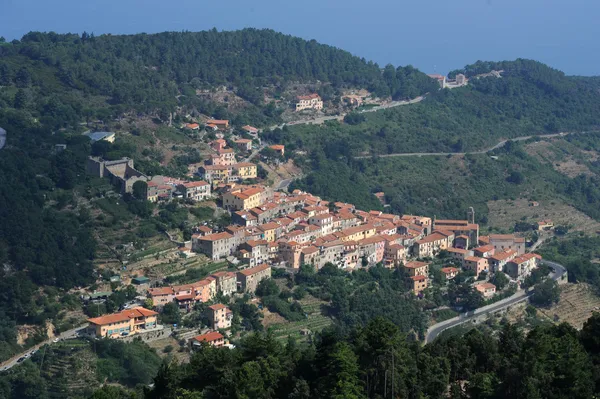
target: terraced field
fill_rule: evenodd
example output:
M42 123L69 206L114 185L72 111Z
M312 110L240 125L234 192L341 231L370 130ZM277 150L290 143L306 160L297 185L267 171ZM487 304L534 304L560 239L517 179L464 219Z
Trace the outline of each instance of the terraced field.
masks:
M332 319L322 314L322 307L327 304L327 302L320 300L309 295L300 301L299 301L307 315L307 319L302 321L294 322L282 321L284 322L271 324L268 328L274 335L278 339L282 340L287 339L288 336L292 336L296 338L300 341L304 341L309 337L301 334L301 330L306 329L310 330L312 334L320 331L324 328L332 324Z
M570 283L561 286L560 302L548 309L539 309L540 312L550 319L559 322L567 322L577 329L581 329L586 320L595 312L600 311L600 297L594 294L592 287L585 283L571 284Z

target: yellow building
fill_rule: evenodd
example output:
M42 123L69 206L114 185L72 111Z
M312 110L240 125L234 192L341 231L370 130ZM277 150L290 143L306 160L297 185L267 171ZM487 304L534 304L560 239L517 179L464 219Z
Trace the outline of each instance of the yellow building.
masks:
M255 188L249 188L236 191L232 191L224 194L222 198L224 208L230 210L246 210L257 207L261 205L264 197L264 190L257 187Z
M370 224L365 224L359 226L353 227L346 229L341 232L344 236L340 238L343 241L360 241L366 238L373 237L376 233L376 227Z
M200 168L200 173L206 181L213 184L224 183L229 182L229 178L231 174L232 170L230 166L224 165L205 165Z
M89 334L98 337L102 337L114 338L136 334L148 330L153 329L157 327L157 317L158 313L141 307L124 310L118 313L103 316L95 318L88 319L89 325L87 330Z
M246 162L242 162L233 165L234 174L238 176L241 179L252 179L257 177L257 165L252 163Z
M264 234L264 239L268 242L273 242L278 238L277 235L278 229L280 232L282 227L278 224L274 222L269 222L258 226L258 229L262 231Z

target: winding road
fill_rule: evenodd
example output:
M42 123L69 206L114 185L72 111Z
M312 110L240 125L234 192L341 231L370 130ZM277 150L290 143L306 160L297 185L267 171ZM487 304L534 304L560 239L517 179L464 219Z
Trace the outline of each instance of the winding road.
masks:
M50 344L56 339L63 340L76 338L79 334L77 333L89 325L86 323L77 327L59 334L55 337L51 339L48 339L14 356L10 359L0 364L0 371L4 371L9 369L13 367L19 363L18 360L28 355L31 355L45 345Z
M515 304L528 300L534 291L528 291L520 290L510 297L489 305L479 308L475 310L430 326L425 337L425 343L431 343L444 331L487 315L504 309ZM551 278L556 281L560 281L567 272L566 268L562 265L548 260L543 260L542 263L552 268Z
M413 153L404 153L382 154L376 156L381 158L396 157L410 157L433 156L463 155L472 154L484 154L500 148L504 147L508 141L524 141L533 138L546 138L561 137L566 135L569 133L555 133L553 134L533 135L516 137L511 139L504 139L493 146L482 150L466 152L435 152ZM364 159L371 158L373 155L365 155L361 156L355 156L354 159ZM579 132L582 133L592 133L590 132Z

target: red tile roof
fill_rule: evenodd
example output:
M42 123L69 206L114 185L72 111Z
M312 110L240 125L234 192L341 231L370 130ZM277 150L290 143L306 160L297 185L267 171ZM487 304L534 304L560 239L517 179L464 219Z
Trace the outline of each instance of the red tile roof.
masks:
M152 296L172 295L174 294L174 291L172 287L160 287L158 288L152 288L148 289L148 293Z
M411 268L412 269L424 267L429 265L429 263L417 261L411 261L405 264L406 269L407 268Z
M222 304L218 303L220 304L215 304L208 307L210 309L214 311L215 311L223 309L228 309L228 307L226 305Z
M97 325L105 325L111 323L116 323L126 321L132 318L146 317L150 316L154 316L159 313L140 307L136 307L136 308L124 310L118 313L88 319L89 323Z
M265 270L270 269L269 265L265 263L265 264L260 265L255 267L243 270L238 272L245 276L250 276L257 273L261 272Z
M183 186L187 188L191 188L205 186L206 186L210 184L204 181L195 181L193 182L188 182L183 184Z
M226 232L222 232L220 233L216 233L207 235L203 237L200 237L199 241L216 241L225 239L229 239L233 237L232 235Z
M206 342L210 343L219 340L224 339L224 336L218 332L210 332L205 334L194 337L193 339L199 342Z
M458 269L454 267L443 267L445 268L441 268L441 272L445 274L449 274L458 272Z

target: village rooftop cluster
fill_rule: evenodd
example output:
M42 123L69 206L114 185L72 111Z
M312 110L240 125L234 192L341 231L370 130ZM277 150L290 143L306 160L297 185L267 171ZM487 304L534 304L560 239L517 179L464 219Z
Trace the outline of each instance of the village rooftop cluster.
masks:
M219 293L231 297L238 293L254 294L261 280L271 277L272 267L294 271L304 264L320 269L329 263L348 271L380 264L386 267L404 269L412 282L412 292L419 297L430 285L430 262L444 250L449 264L441 270L447 280L453 279L461 270L470 271L478 278L473 284L486 300L496 295L496 287L487 280L499 271L505 272L515 282L523 281L539 264L541 256L525 252L525 239L511 234L479 235L479 225L474 222L474 212L471 208L466 220L441 220L424 216L386 214L379 211L363 211L348 203L326 201L309 193L296 190L290 194L278 192L261 185L232 184L222 184L216 191L221 206L232 213L233 224L217 231L207 226L198 226L189 246L180 248L181 255L187 257L202 253L214 261L225 259L237 267L238 272L219 272L195 283L147 289L147 295L158 310L167 303L175 302L180 309L189 311L197 302L212 302ZM110 315L90 320L90 332L97 336L112 337L134 334L148 328L157 328L153 314L140 308L141 316L128 314ZM208 337L195 337L192 344L205 341L217 345L227 345L227 338L218 332L230 328L232 313L226 304L215 304L208 308L212 331Z

